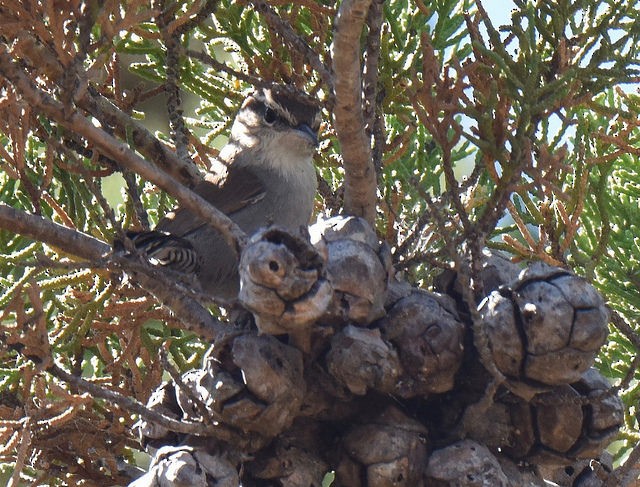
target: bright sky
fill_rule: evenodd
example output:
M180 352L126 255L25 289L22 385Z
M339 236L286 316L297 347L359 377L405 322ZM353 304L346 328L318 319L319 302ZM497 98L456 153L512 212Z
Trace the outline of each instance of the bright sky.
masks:
M484 0L482 3L490 18L494 26L498 27L499 25L508 24L510 20L510 12L516 6L512 0Z

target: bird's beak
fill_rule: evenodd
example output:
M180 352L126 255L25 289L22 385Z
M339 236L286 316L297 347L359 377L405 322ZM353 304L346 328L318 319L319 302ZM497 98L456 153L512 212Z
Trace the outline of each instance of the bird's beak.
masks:
M296 127L296 131L297 130L303 133L305 137L309 139L309 141L315 146L313 147L317 147L319 142L318 141L317 133L312 130L307 124L302 123Z

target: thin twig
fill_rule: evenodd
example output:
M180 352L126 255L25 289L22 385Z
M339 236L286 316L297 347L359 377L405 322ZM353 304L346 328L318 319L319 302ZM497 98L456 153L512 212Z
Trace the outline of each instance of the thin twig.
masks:
M340 192L339 190L335 192L333 191L325 179L318 173L317 175L318 187L318 192L324 201L324 207L332 212L332 214L337 214L342 207L342 201L339 194Z
M179 36L184 34L198 26L208 18L212 14L217 10L217 0L207 0L201 9L191 18L185 22L180 23L178 26L174 27L174 24L179 20L177 19L170 24L172 35Z
M413 255L402 260L397 263L393 263L396 270L408 270L415 266L422 264L428 264L431 269L439 269L446 270L451 268L445 257L443 252L435 252L431 253L427 252L421 252L423 253Z
M271 83L267 82L262 79L233 69L204 52L191 50L187 50L186 55L207 64L217 70L223 72L249 84L255 87L259 87L266 88L271 86Z
M252 0L252 2L258 12L262 14L269 25L282 36L285 41L295 50L302 53L311 67L316 71L327 88L329 93L333 91L333 78L330 71L323 62L318 53L313 50L307 43L292 27L289 23L284 21L271 6L264 1L260 0Z
M189 133L183 115L183 109L178 80L180 76L179 68L180 64L180 33L174 33L168 28L170 24L167 19L168 13L164 11L164 0L156 0L160 8L161 12L156 19L156 23L161 34L166 48L165 63L166 80L165 87L165 92L167 96L167 109L171 133L176 149L177 155L184 165L195 165L188 152L189 142Z
M605 482L603 487L631 487L637 485L638 476L640 472L640 442L633 447L624 464L615 469L609 476L609 477Z
M217 344L225 343L238 334L229 325L213 317L210 312L192 296L201 296L182 285L177 278L170 278L171 271L150 265L145 261L139 261L125 256L113 255L109 261L117 265L118 269L133 274L137 283L148 292L157 298L159 302L174 312L183 325L183 328L194 333L206 341L213 341Z
M373 123L372 132L373 141L372 154L373 163L376 173L376 178L379 179L382 175L384 153L386 146L386 129L384 116L380 107L384 95L379 92L376 101L376 106Z
M427 212L420 216L413 226L413 230L398 246L394 254L394 261L398 262L401 257L405 257L408 253L411 246L420 236L429 223L435 223L436 228L443 230L447 228L447 217L442 207L420 186L419 181L415 178L411 178L409 182L427 205ZM457 255L456 246L458 244L457 239L447 238L443 240L447 255L451 258Z
M610 308L609 309L611 320L616 328L631 342L636 350L640 350L640 336L626 321L618 312Z
M21 438L16 457L16 462L13 468L13 473L6 487L15 487L21 485L20 477L30 451L32 435L31 434L31 416L26 416L22 422L22 430L20 434Z
M122 175L126 183L128 193L131 199L134 211L137 218L141 225L143 230L148 230L150 226L148 215L140 197L141 196L137 186L135 173L134 172L127 170L122 171ZM117 229L119 227L113 227Z
M183 184L191 188L203 178L196 166L192 164L185 164L178 156L159 140L138 121L119 109L92 89L88 89L85 93L75 99L77 105L90 113L105 126L112 127L117 136L132 141L136 150Z
M183 184L191 188L203 178L197 167L192 164L186 164L171 150L148 130L144 125L121 110L90 87L86 90L81 90L74 100L77 105L88 112L99 120L101 124L107 127L112 127L117 136L131 141L135 145L135 149Z
M48 370L52 375L89 393L95 398L103 399L115 404L127 411L137 414L145 420L156 423L171 431L198 436L209 436L217 438L223 441L237 441L239 433L221 425L208 425L204 423L184 420L179 421L154 410L148 408L143 404L135 399L99 386L66 371L55 363Z
M200 398L195 394L193 389L187 386L182 379L182 375L171 363L168 358L166 347L160 347L159 352L160 359L163 366L164 371L168 372L174 383L191 402L195 405L203 420L210 424L214 422L214 418L212 418L212 414L214 411L209 409ZM220 422L221 418L218 416L215 420Z

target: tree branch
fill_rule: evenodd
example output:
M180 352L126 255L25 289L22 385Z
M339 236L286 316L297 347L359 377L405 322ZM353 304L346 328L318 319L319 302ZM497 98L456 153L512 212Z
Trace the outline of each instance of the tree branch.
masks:
M119 109L109 101L90 89L81 96L75 99L76 104L99 120L101 124L113 128L115 134L119 137L133 141L134 148L151 161L182 184L192 187L202 179L202 175L196 166L192 164L186 164L172 151L152 134L138 121Z
M369 132L373 132L373 128L376 117L376 111L378 107L378 89L379 67L381 40L381 27L384 19L383 0L372 0L367 17L368 32L366 44L366 57L364 67L363 94L364 92L364 111L365 125Z
M335 75L335 101L334 116L336 133L340 142L345 168L345 211L349 214L364 217L369 223L374 224L376 212L376 176L372 161L370 139L366 136L362 102L362 87L361 50L360 35L372 0L344 0L339 8L334 28L334 40L332 48L333 63Z
M638 477L640 473L640 442L632 448L630 453L624 463L613 471L603 485L605 487L632 487L637 485Z
M77 78L79 85L73 94L74 101L79 107L93 115L103 125L113 129L115 134L122 139L133 141L136 150L186 186L192 187L203 178L196 165L185 163L172 151L145 128L142 124L120 109L98 93L91 87L86 79L86 72L74 67L76 72L70 73L58 62L56 54L43 44L33 35L26 33L21 38L21 52L27 54L30 62L37 66L44 63L51 72L48 76L52 79L61 80L69 79L70 75L74 74Z
M7 49L3 43L0 47L0 73L12 83L15 88L31 106L56 121L69 130L84 137L107 156L117 161L121 165L141 175L178 199L180 203L208 224L220 231L229 245L239 253L246 239L244 232L231 220L201 197L188 189L168 174L158 170L155 166L139 156L127 146L101 129L96 127L87 119L76 112L69 113L65 106L35 86L27 74L13 60Z
M237 443L239 434L220 424L210 425L200 422L193 422L185 420L177 420L148 408L137 400L113 391L101 387L71 373L54 364L47 371L67 383L75 385L79 389L89 393L95 398L103 399L115 404L127 411L137 414L144 419L158 424L171 431L198 436L208 436L215 437L221 440Z
M235 334L231 327L215 318L193 298L185 294L174 281L166 277L161 270L150 266L136 265L135 261L123 257L113 256L109 259L124 270L133 270L136 274L136 280L145 289L151 293L164 305L173 311L185 326L186 329L209 341L224 342ZM112 248L105 243L79 231L60 225L40 216L21 211L4 204L0 204L0 228L41 241L91 262L105 260Z
M161 12L155 19L166 49L165 60L165 67L166 79L165 92L167 96L167 108L171 133L176 149L176 154L185 166L195 166L188 152L189 133L183 115L183 107L178 80L180 68L180 33L171 31L168 17L173 17L174 11L165 12L165 2L161 0L156 0Z
M94 261L102 259L111 251L111 247L105 243L89 235L53 222L41 216L24 212L0 202L0 227L8 231L27 236L36 240L41 241L84 259Z

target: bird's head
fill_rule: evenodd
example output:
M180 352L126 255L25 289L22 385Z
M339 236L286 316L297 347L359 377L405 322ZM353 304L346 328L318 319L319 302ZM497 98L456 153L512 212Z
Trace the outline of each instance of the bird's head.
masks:
M220 156L230 162L241 153L250 155L251 163L265 164L287 173L295 170L298 165L310 163L318 142L318 131L321 120L320 106L309 98L285 87L275 86L276 87L258 89L245 100L233 124L229 144Z

